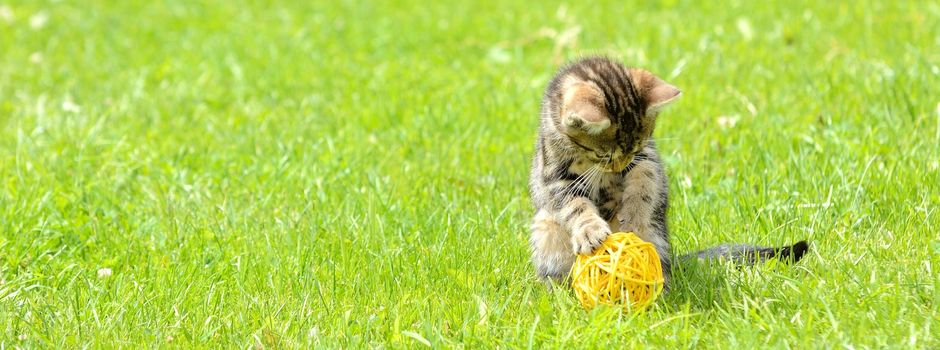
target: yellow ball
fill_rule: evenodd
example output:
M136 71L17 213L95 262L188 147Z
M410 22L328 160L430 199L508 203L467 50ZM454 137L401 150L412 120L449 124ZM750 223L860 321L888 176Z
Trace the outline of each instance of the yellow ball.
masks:
M571 271L571 281L573 289L582 306L589 310L600 304L623 305L624 310L642 310L649 306L662 292L664 281L661 262L654 246L650 243L644 241L632 233L619 232L610 235L592 255L579 255Z

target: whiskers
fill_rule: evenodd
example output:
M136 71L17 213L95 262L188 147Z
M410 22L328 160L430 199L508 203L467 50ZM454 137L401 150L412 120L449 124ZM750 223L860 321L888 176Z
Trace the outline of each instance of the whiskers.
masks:
M599 163L595 163L589 168L581 174L573 181L566 185L561 193L562 197L568 197L576 195L579 190L584 195L592 197L596 197L599 190L599 183L611 161L609 156L603 162L603 164Z

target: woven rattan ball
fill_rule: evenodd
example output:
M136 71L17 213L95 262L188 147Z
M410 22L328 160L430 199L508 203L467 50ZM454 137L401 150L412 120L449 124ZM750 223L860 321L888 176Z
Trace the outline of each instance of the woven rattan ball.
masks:
M625 311L646 309L657 298L663 289L664 281L661 263L654 246L650 243L644 241L632 233L619 232L610 235L592 255L579 255L571 271L571 283L575 294L584 308L590 310L599 304L622 305Z

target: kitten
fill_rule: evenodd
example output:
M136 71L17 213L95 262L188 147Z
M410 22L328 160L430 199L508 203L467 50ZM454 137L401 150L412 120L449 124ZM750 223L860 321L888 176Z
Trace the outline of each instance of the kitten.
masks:
M613 231L633 232L656 247L668 285L672 256L667 225L668 181L652 137L658 112L681 96L681 91L645 70L626 67L605 57L588 57L560 69L548 85L543 96L539 132L529 181L530 193L536 212L531 228L532 257L539 278L562 283L567 277L577 254L591 254ZM708 258L726 257L745 264L776 256L783 256L795 261L800 259L807 248L805 241L792 246L780 248L765 248L740 245L722 246L688 255L689 257Z

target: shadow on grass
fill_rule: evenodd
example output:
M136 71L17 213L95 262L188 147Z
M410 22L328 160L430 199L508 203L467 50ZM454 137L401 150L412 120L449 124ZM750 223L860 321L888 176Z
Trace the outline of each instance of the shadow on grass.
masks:
M787 269L798 262L809 248L804 240L794 245L778 249L764 248L756 252L754 256L733 255L734 260L716 259L685 259L679 258L672 270L671 290L663 297L669 305L687 305L691 308L701 310L727 304L733 300L740 300L742 295L762 295L761 289L767 289L767 282L779 275L780 269Z
M725 304L736 296L732 295L741 293L730 286L729 275L740 271L727 265L714 261L702 261L691 259L682 261L672 267L672 274L669 291L663 295L663 301L660 305L670 305L674 307L683 307L687 304L690 309L697 310L711 309L718 305Z

